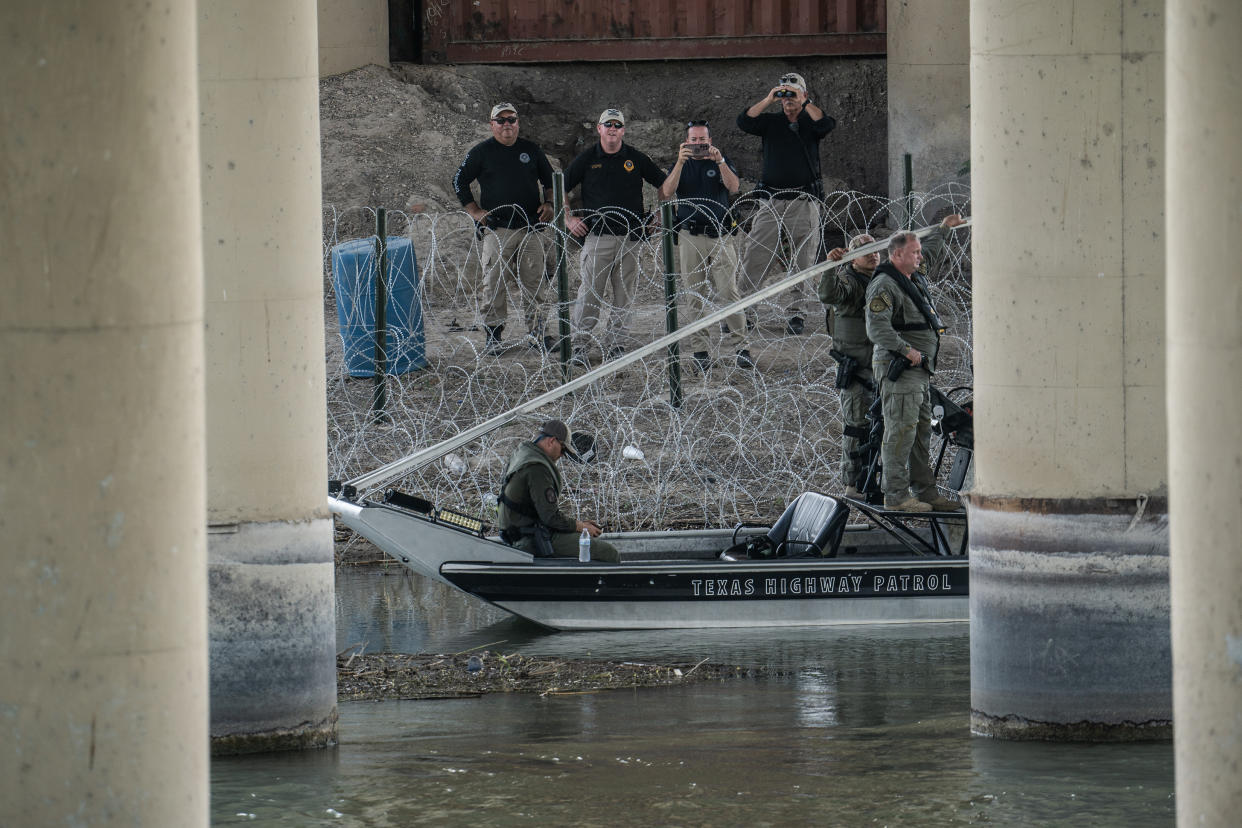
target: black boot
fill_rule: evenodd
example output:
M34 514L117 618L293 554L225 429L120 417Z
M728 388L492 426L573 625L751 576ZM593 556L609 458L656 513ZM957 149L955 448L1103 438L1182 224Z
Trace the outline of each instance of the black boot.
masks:
M484 353L491 355L495 355L500 354L503 350L503 346L501 342L501 335L505 326L502 324L494 327L484 325L486 336L484 347Z

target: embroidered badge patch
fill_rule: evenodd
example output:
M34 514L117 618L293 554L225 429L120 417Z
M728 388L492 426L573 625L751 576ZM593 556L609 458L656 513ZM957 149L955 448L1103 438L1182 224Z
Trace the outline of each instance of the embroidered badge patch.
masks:
M632 172L635 168L634 162L628 158L623 164L623 168L628 172Z
M557 495L555 489L551 487L547 487L545 494L546 500L551 504L555 504L557 501Z
M521 163L530 163L532 157L528 153L523 152L519 155L519 159Z
M879 293L870 301L869 310L876 313L882 312L890 308L889 300L887 294Z
M717 174L715 169L709 169L706 173L707 177L711 178L712 177L716 177Z

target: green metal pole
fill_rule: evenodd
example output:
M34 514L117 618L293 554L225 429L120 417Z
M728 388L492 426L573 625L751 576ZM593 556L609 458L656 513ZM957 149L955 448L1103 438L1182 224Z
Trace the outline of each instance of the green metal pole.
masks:
M670 335L679 328L676 295L676 281L677 273L673 253L673 202L665 202L661 205L662 239L662 246L665 276L666 312L666 330ZM682 403L681 372L679 353L679 342L675 341L670 343L667 349L667 359L670 388L670 403L675 408L680 408Z
M913 200L912 195L913 189L912 158L911 154L907 153L903 155L904 167L904 184L903 191L905 203L906 215L906 229L911 229L913 226Z
M567 214L565 201L564 176L562 172L553 172L553 198L554 214L553 225L555 233L556 259L556 271L558 290L558 308L561 368L563 380L568 381L570 372L569 365L572 354L571 332L569 313L569 291L566 253L567 231Z
M386 377L388 364L387 360L386 321L388 260L387 251L387 222L386 209L381 207L376 210L376 254L377 270L375 286L375 302L374 369L375 381L371 408L377 420L388 419L385 411L387 398Z

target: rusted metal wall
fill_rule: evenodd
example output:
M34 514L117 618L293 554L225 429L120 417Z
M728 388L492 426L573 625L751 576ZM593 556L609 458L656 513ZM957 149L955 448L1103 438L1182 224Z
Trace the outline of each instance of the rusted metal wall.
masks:
M678 0L671 2L648 0L422 0L423 57L426 62L484 63L489 62L591 61L761 57L819 55L885 55L885 0Z

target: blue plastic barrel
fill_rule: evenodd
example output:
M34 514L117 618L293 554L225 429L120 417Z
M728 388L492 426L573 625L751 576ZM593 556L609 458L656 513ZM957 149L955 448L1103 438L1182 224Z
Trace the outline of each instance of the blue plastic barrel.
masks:
M375 373L375 287L377 270L375 236L343 242L332 249L331 258L339 328L343 344L346 371L352 377L373 377ZM387 373L396 375L426 367L425 341L416 257L409 238L389 236L388 241L388 297L386 313Z

